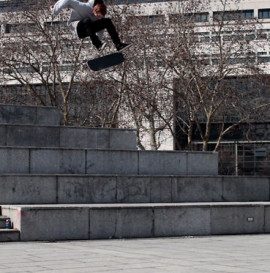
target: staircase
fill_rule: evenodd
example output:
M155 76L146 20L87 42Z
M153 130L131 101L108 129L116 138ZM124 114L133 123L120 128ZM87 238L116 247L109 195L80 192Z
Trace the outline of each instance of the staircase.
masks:
M11 241L91 239L151 237L171 236L252 233L270 232L270 224L269 179L256 177L234 177L218 176L218 163L217 152L136 151L136 134L135 130L67 127L60 126L61 116L55 108L43 107L28 107L5 105L0 105L0 204L1 208L0 227L0 241ZM5 218L11 218L13 229L5 229Z

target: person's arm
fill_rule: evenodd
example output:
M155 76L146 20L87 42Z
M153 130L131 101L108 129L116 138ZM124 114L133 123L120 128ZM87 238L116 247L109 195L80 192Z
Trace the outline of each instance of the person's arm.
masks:
M88 3L90 6L91 7L93 7L98 4L104 4L104 1L102 0L89 0Z
M64 8L71 8L75 10L84 4L76 0L60 0L56 2L54 6L53 4L51 7L51 9L54 15L58 15Z

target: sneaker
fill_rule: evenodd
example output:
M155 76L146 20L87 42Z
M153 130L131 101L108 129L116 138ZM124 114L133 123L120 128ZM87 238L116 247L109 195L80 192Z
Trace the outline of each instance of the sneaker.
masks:
M117 51L121 51L128 48L133 44L129 43L122 43L122 42L116 45L116 47Z
M107 44L106 43L105 41L104 43L103 43L98 47L97 48L98 51L101 52L103 51Z

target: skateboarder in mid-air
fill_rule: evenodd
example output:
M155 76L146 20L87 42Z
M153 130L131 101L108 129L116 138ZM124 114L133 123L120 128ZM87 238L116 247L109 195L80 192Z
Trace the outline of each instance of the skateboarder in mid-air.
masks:
M107 8L103 1L104 0L90 0L86 3L75 0L60 0L55 3L56 4L49 6L54 15L58 15L62 9L67 8L71 8L71 13L67 24L77 35L81 39L86 37L90 37L93 44L99 51L103 50L106 44L101 41L104 29L108 29L107 30L118 52L128 48L131 44L121 42L121 41L114 25L110 18L105 18Z

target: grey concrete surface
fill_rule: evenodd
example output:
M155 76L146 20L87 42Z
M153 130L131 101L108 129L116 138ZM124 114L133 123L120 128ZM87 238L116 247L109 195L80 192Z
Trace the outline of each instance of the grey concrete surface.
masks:
M20 232L18 230L10 229L4 229L6 228L2 229L0 227L0 242L5 242L16 241L20 241ZM1 266L0 268L0 273L1 271Z
M199 162L190 164L190 157L194 159L193 152L173 151L157 151L153 152L147 151L125 150L78 149L58 148L42 148L26 147L22 148L12 147L0 147L0 173L14 173L53 174L126 174L159 175L178 175L191 174L210 175L218 175L218 153L214 152L195 152L198 157Z
M53 107L31 106L26 106L6 105L0 104L0 123L15 124L21 124L56 125L60 125L62 117L58 109Z
M40 205L2 205L2 215L10 217L14 228L20 230L21 241L42 240L64 240L81 239L142 238L177 236L220 235L224 234L248 234L265 233L269 232L270 202L235 202L219 203L212 202L210 203L167 203L159 204L155 203L143 204L84 204Z
M135 273L220 273L268 273L270 266L269 251L270 247L270 235L265 235L218 236L204 237L187 237L171 238L149 239L115 240L75 241L53 242L24 242L0 243L0 273L34 273L38 272L47 273L78 273L89 272L94 273L101 272L120 273L118 272Z
M23 147L27 146L42 147L55 147L78 148L107 149L117 149L136 150L136 130L126 129L113 129L97 128L75 127L58 126L24 125L18 125L0 124L0 146L14 146Z
M233 202L270 201L269 190L269 185L270 181L268 177L238 177L212 176L154 176L144 175L140 176L136 175L33 175L29 174L25 175L18 175L7 174L5 175L0 175L0 204L71 204L86 203L90 204L95 203L167 203L171 202L175 203L184 202Z

